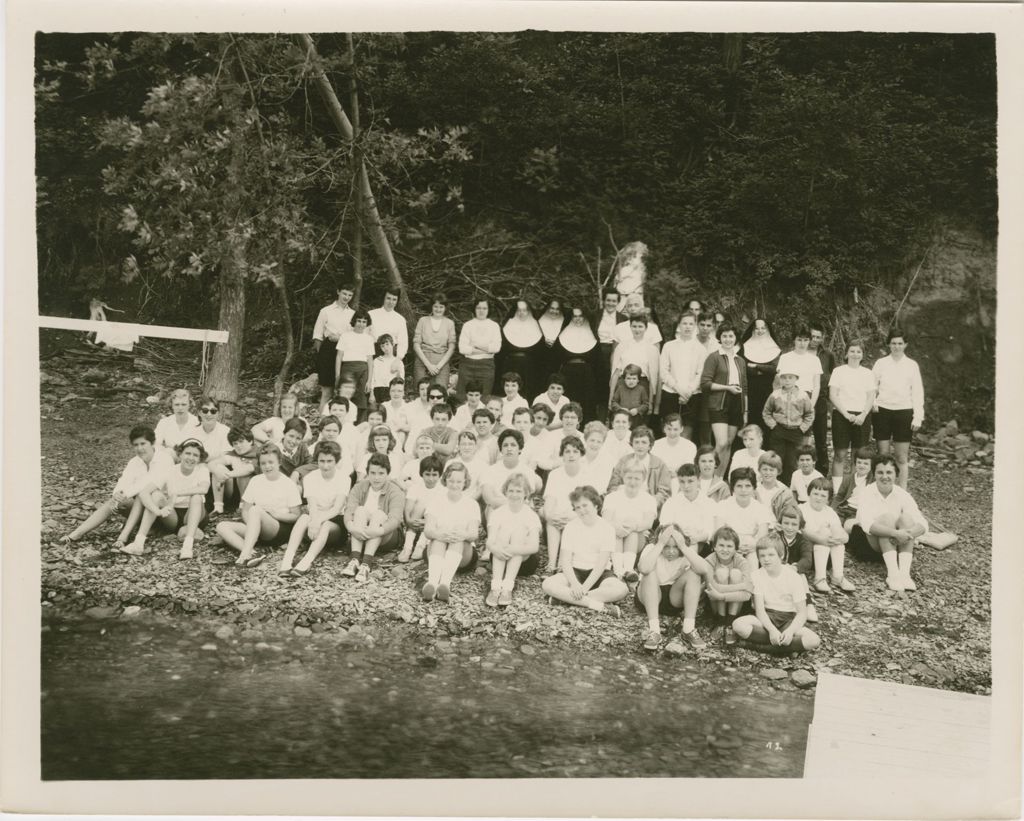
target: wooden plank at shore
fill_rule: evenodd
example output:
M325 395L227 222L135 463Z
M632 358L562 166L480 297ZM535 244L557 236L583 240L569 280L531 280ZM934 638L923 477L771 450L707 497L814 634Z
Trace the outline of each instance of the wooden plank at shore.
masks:
M988 697L903 684L854 678L821 672L817 682L814 719L809 729L804 772L804 778L827 778L872 777L881 779L902 778L922 779L972 777L983 775L989 765L991 714L991 701Z
M117 331L144 337L171 339L222 344L227 343L229 335L227 331L220 330L183 328L171 326L149 325L48 316L40 315L38 319L39 328L46 328L91 332L104 331Z

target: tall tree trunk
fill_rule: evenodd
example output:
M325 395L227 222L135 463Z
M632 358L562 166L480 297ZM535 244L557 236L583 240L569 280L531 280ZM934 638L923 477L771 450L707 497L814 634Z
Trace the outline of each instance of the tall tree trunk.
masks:
M353 133L352 172L354 178L362 164L360 138L360 114L355 63L354 40L352 33L346 33L350 66L349 83L349 103ZM361 186L355 186L355 207L356 218L353 228L353 241L352 246L354 293L353 304L359 307L363 282L363 224L363 199Z
M246 307L244 264L243 252L239 248L234 259L223 266L219 279L220 301L218 327L229 334L227 343L214 346L206 393L222 404L222 419L229 425L236 419L238 396L238 381L240 376Z
M363 204L363 214L367 230L376 251L387 272L390 286L399 292L399 309L407 317L412 316L412 307L400 272L391 250L380 216L364 162L360 162L357 183L361 188ZM295 34L294 37L303 58L309 62L311 73L334 124L345 139L354 141L354 134L351 122L345 113L331 84L319 63L319 57L311 37L307 34Z
M294 358L295 348L295 342L292 317L287 288L287 278L283 266L279 266L279 276L274 278L275 289L280 299L282 314L282 335L285 342L285 353L283 361L274 381L274 404L275 412L279 412L280 407L279 403L289 377Z

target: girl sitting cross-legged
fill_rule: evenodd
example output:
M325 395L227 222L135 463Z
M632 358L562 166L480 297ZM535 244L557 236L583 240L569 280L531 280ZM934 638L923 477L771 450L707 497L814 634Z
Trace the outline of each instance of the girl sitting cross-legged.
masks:
M614 525L599 516L601 498L591 485L575 488L569 498L578 517L567 523L563 530L560 551L561 572L544 580L541 587L547 595L569 604L606 612L616 617L622 614L616 603L628 594L628 587L607 568L615 546L616 537Z
M355 578L356 582L367 582L376 562L378 554L397 549L402 541L401 527L405 505L405 493L398 482L389 478L391 467L387 454L373 453L368 460L366 478L356 483L349 494L345 505L344 524L350 535L351 559L342 571L342 575Z
M431 496L426 504L424 534L430 540L427 553L428 565L428 578L421 591L422 598L426 601L437 599L443 602L449 601L451 581L461 565L467 569L476 558L473 543L479 534L481 517L479 504L464 492L470 481L468 469L460 462L452 462L446 467L441 480L447 492Z
M275 546L284 543L289 539L292 528L299 515L301 500L299 489L295 483L281 472L281 451L274 443L267 443L259 449L259 466L261 473L250 480L242 496L241 510L242 522L228 521L220 522L215 530L227 546L239 552L236 565L254 568L264 560L266 554L258 554L256 548L259 543Z
M530 483L524 475L513 472L501 487L507 503L495 510L488 523L487 545L491 556L491 586L484 603L490 607L511 605L515 581L518 575L529 575L535 571L539 563L540 518L525 502L530 491Z

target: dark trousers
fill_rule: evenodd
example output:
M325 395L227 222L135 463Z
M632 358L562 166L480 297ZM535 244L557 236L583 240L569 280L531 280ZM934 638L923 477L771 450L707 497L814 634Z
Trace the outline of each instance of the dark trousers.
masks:
M816 452L816 468L823 476L828 476L830 464L829 459L827 441L828 415L827 407L828 403L827 399L820 398L815 407L815 416L811 430L813 434Z
M777 424L771 431L771 447L781 458L783 465L782 473L779 478L782 483L788 486L792 475L797 463L797 450L802 445L804 434L799 427L787 427Z

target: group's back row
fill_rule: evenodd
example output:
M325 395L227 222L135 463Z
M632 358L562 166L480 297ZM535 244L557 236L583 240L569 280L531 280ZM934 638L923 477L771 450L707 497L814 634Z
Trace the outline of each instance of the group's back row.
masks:
M628 410L631 428L644 423L660 430L669 415L680 415L683 438L717 449L720 476L726 476L739 429L750 423L760 427L763 440L783 458L785 478L794 471L798 447L814 444L816 470L840 478L848 470L850 453L874 440L879 454L894 454L901 487L908 483L910 441L924 419L924 391L918 364L904 354L908 340L901 329L892 329L886 339L889 352L869 369L863 366L864 343L850 341L842 364L824 347L825 329L813 323L795 332L791 349L783 353L766 318L755 319L741 335L735 327L694 300L675 324L674 338L664 341L640 294L606 293L599 315L551 299L538 318L525 300L519 300L502 324L489 318L490 304L485 298L473 304L474 316L457 331L444 294L433 295L429 314L417 319L410 347L407 319L396 310L399 295L386 291L382 306L368 312L350 307L354 291L344 280L337 287L337 300L321 309L313 329L322 414L336 390L351 399L362 422L367 408L387 402L393 380L406 377L405 362L410 356L422 402L435 384L447 401L470 404L460 413L471 416L479 397L467 397L473 384L486 403L492 394L502 401L503 424L510 425L512 411L534 396L553 410L552 430L562 427L559 415L569 397L580 406L580 425L596 419L610 424L613 410ZM828 442L830 428L833 456L830 464Z

